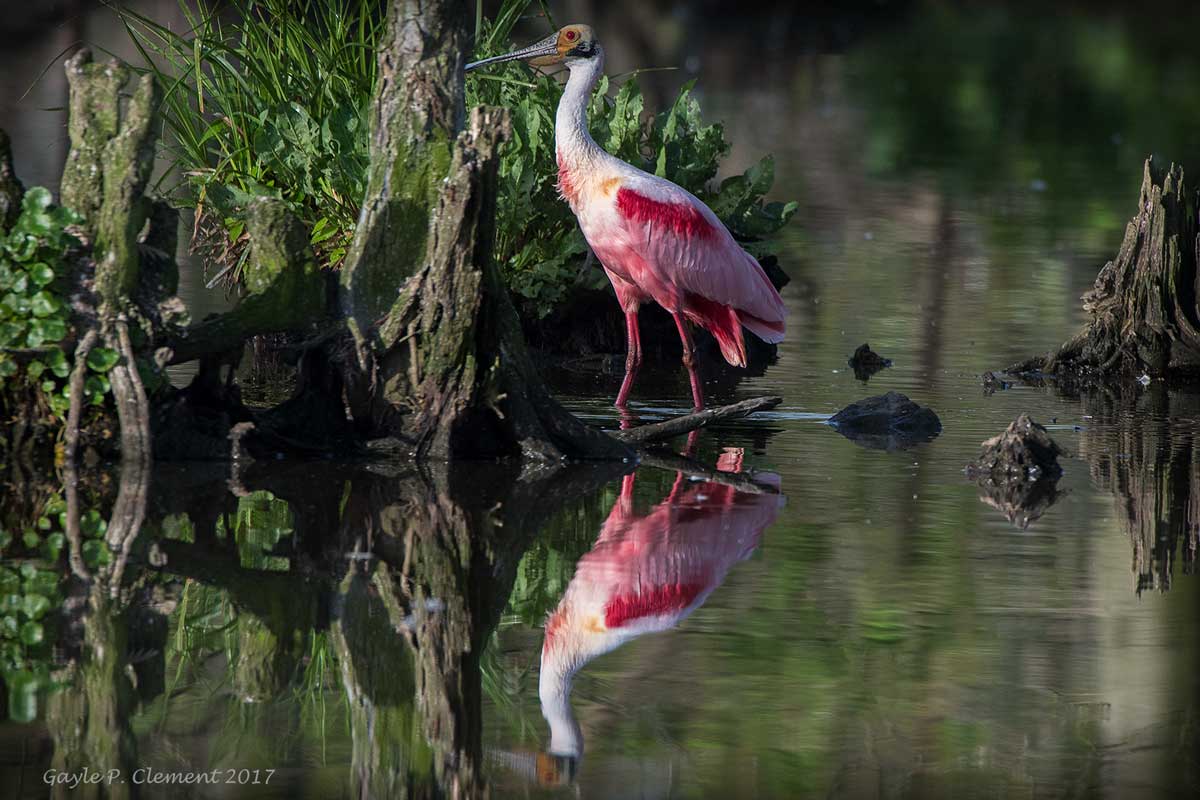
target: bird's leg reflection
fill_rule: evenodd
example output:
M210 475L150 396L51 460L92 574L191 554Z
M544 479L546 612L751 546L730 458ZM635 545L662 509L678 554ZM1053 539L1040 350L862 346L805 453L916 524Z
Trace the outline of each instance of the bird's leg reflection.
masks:
M621 492L590 551L579 560L573 579L546 624L539 679L539 692L543 714L550 726L549 756L557 762L565 758L573 766L583 753L583 734L569 701L573 677L590 660L644 634L669 630L699 607L722 582L733 565L749 556L757 547L762 533L775 519L784 500L778 493L749 493L719 482L688 480L684 472L677 472L668 496L647 512L638 514L634 507L635 473L623 477ZM720 469L741 470L741 451L727 451L721 458ZM779 477L763 472L755 478L778 488Z
M617 406L619 421L619 429L623 431L632 428L639 418L636 414L632 413L627 407L621 406Z

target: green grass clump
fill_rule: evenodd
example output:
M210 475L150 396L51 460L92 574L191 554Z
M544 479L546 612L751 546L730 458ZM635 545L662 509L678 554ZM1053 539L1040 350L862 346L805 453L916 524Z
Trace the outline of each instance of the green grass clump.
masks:
M195 14L186 10L191 30L179 34L129 11L121 12L147 63L164 85L168 153L186 178L175 192L180 203L197 209L196 245L228 267L235 281L245 254L245 210L255 196L283 198L312 231L312 241L323 266L336 268L342 261L353 232L365 186L369 108L375 79L375 52L382 25L381 9L366 0L290 2L286 0L231 0L225 20L203 1ZM525 313L544 316L565 298L577 281L603 283L601 271L581 272L586 245L571 212L557 194L553 117L562 90L558 80L511 61L467 78L467 106L500 105L512 109L513 135L501 153L496 259ZM748 242L774 233L795 212L796 203L765 203L775 174L770 156L744 173L711 185L729 145L720 125L704 123L688 82L670 108L648 119L636 80L625 81L616 92L606 77L592 103L591 122L594 138L611 152L652 173L671 179L709 203L735 235ZM533 3L529 0L506 0L493 20L477 15L475 59L508 50L513 28Z
M185 178L173 194L180 205L196 209L197 224L192 244L219 264L234 267L230 277L236 280L246 257L245 213L252 200L263 195L284 200L311 232L311 241L323 265L336 268L344 258L364 192L367 161L367 113L376 77L376 46L383 18L376 4L362 0L235 0L219 4L200 1L197 12L181 1L190 30L179 33L127 9L118 10L146 63L165 87L162 108L167 154Z

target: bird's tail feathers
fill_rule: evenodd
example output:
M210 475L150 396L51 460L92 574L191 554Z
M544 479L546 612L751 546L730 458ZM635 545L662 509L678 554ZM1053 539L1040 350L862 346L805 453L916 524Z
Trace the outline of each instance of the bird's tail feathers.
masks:
M742 328L742 322L737 311L730 307L697 295L691 295L685 313L688 317L711 333L718 342L722 355L729 364L736 367L746 367L746 354Z

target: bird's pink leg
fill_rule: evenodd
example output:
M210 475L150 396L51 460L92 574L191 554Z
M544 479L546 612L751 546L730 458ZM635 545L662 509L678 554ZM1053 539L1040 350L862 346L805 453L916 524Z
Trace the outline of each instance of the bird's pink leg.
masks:
M704 408L703 390L699 375L695 366L694 347L687 323L681 313L675 311L672 315L677 327L683 347L683 362L689 373L694 403L694 411L698 411Z
M615 405L619 408L625 408L637 372L641 364L642 356L638 323L637 308L625 312L627 332L627 355L624 379L618 394Z

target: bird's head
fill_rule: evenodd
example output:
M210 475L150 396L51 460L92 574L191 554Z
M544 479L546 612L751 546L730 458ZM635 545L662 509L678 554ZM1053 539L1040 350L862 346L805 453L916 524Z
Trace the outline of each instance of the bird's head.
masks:
M602 52L591 26L574 24L565 26L553 34L531 45L503 55L487 58L466 65L465 70L470 71L484 65L514 60L524 60L534 66L551 66L563 64L567 66L596 57Z

